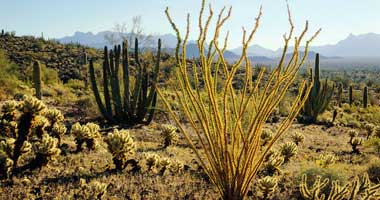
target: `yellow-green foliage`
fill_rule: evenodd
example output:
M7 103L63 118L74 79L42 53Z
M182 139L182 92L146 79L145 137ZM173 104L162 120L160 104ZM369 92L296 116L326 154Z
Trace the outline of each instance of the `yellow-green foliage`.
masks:
M289 127L303 106L306 98L302 98L303 94L309 95L310 87L306 87L306 80L301 82L297 95L294 100L288 115L280 124L274 134L273 139L264 149L258 148L260 144L260 134L263 127L270 115L283 99L287 91L295 80L298 70L303 65L308 53L301 55L298 51L307 30L307 26L298 37L293 35L294 27L289 13L289 21L291 26L290 33L285 36L285 47L279 65L272 70L262 69L254 81L252 79L252 66L247 54L247 50L259 26L262 13L261 9L252 30L248 31L244 30L242 43L243 45L241 57L234 63L227 63L224 54L227 47L228 37L222 43L219 37L223 26L230 16L230 9L226 14L224 8L218 15L213 33L207 34L211 26L213 12L211 8L210 14L207 18L207 23L204 23L205 0L203 0L199 20L199 36L197 41L200 54L198 62L189 63L186 54L186 45L190 30L188 17L186 34L183 41L180 32L170 15L167 8L166 14L169 21L177 35L178 42L175 53L176 59L176 98L179 102L180 108L190 125L190 129L181 123L180 117L173 111L168 99L164 96L162 88L157 90L166 107L193 150L205 172L218 190L222 199L243 199L247 193L260 167L264 161L264 157L278 139ZM242 89L234 89L233 82L239 69L246 70L242 75ZM295 36L297 38L290 62L286 63L285 59L289 43ZM306 42L306 48L302 50L307 53L309 44L316 36L318 32ZM196 140L200 148L193 145Z
M166 148L171 145L175 143L178 139L178 134L176 132L177 128L176 127L169 124L165 124L161 126L161 135L163 139L164 148Z
M79 191L75 194L75 198L78 199L95 199L100 200L104 198L107 192L107 190L108 184L102 183L98 181L94 181L86 182L86 180L84 179L80 179L80 187Z
M114 163L117 169L123 169L125 166L125 164L130 155L135 151L136 145L133 140L129 133L129 131L123 129L119 131L119 130L115 129L113 132L108 134L105 140L105 143L106 141L109 152L112 154Z

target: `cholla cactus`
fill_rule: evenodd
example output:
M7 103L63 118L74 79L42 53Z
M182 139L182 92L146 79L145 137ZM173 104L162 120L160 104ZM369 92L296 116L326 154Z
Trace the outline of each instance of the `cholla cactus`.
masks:
M25 96L24 95L23 100L19 108L20 108L21 111L25 113L30 113L35 115L39 114L46 109L46 105L40 100L37 99L37 98L29 96Z
M92 181L88 183L84 179L80 179L80 190L75 195L75 199L96 199L100 200L103 199L107 192L107 190L108 184L102 183L98 181Z
M11 158L13 156L13 152L14 148L15 139L11 138L7 138L6 140L0 141L0 154L1 154L6 157Z
M298 132L294 132L292 136L291 137L291 138L293 141L297 146L304 141L304 135L302 133Z
M270 194L273 193L277 185L277 179L269 176L267 176L263 178L258 180L258 187L259 191L263 193L263 199L269 199Z
M358 136L358 132L355 130L350 130L349 129L348 134L352 141L353 138Z
M280 167L284 162L284 157L281 156L279 152L275 151L274 151L266 158L266 162L264 164L263 171L265 175L272 176L276 173L281 173Z
M45 128L51 125L48 119L41 115L37 115L36 117L35 115L33 122L32 120L31 128L33 132L37 137L41 138L42 136L45 132Z
M82 146L85 142L86 144L88 149L94 150L96 146L97 142L97 139L100 138L99 127L99 126L93 123L88 123L85 125L80 125L79 123L75 123L72 127L71 132L76 138L75 139L77 146L77 152L81 151L82 150Z
M163 148L166 148L171 145L178 140L178 136L176 132L177 128L169 124L164 124L163 126L162 124L161 131L162 131L161 134L163 138L164 142L163 141L164 145Z
M170 169L172 162L167 158L161 158L159 162L159 166L161 167L160 174L163 175L164 175L165 171L168 169Z
M66 133L67 129L64 124L60 123L55 123L52 128L51 131L52 135L58 139L58 146L62 146L61 145L62 136Z
M351 139L350 143L352 147L352 152L353 154L357 153L355 154L360 154L360 152L358 148L358 146L362 145L363 141L361 138L355 137L356 138L352 138L352 141Z
M273 131L269 129L263 129L263 130L260 136L261 140L262 146L264 146L270 142L272 140L273 136Z
M1 109L3 116L1 118L4 120L10 121L14 121L16 117L16 111L19 105L18 101L10 100L9 101L5 101Z
M49 120L52 124L53 125L58 122L63 122L64 118L63 114L57 109L46 109L44 113L43 113L46 118L49 119Z
M110 132L105 140L106 144L107 142L109 152L111 153L113 157L113 161L115 165L117 170L121 170L125 168L126 167L125 165L127 160L129 156L133 152L135 148L135 144L132 138L127 130L120 130L115 129L112 134Z
M178 161L172 161L170 165L170 169L169 167L170 172L173 172L171 173L176 174L180 172L184 169L184 164Z
M319 164L323 167L325 168L333 164L335 164L336 158L334 155L330 154L323 154L319 156Z
M380 138L380 126L376 126L375 131L374 132L376 137Z
M10 176L12 172L13 160L7 157L0 155L0 178L7 178L7 180Z
M58 147L58 143L57 139L52 137L47 134L43 134L45 135L42 135L42 139L34 144L33 147L34 153L35 151L36 156L35 160L30 163L30 168L33 169L40 168L48 165L50 161L55 161L60 154L61 151Z
M297 150L297 145L295 143L291 142L287 142L287 143L282 144L280 150L281 154L284 158L284 163L287 163L291 158L297 154L298 148Z
M160 157L156 154L147 154L145 160L146 158L146 164L148 167L148 171L151 171L153 167L154 167L158 166L160 159Z
M368 140L369 138L373 133L374 132L376 127L375 126L374 124L368 123L364 125L364 129L366 130L367 138Z

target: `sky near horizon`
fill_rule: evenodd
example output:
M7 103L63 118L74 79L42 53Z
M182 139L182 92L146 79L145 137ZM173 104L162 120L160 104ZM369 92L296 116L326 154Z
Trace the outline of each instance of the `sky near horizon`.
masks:
M159 34L174 33L164 14L164 10L168 5L173 19L184 33L186 14L191 13L191 34L190 39L196 39L198 28L197 24L200 5L200 0L107 0L66 0L62 1L42 0L0 0L0 29L13 30L19 35L33 35L40 36L42 31L45 37L56 38L72 35L77 31L97 33L101 31L110 30L118 23L126 23L130 26L133 16L141 16L144 33ZM380 0L304 0L300 1L288 0L291 10L297 33L303 29L306 20L309 20L309 36L320 27L322 32L312 45L336 44L339 40L345 39L349 34L380 33ZM261 4L263 8L263 14L260 27L253 42L267 48L276 49L282 46L283 42L282 35L289 30L285 0L206 0L207 4L211 3L216 16L219 10L224 6L232 6L232 16L226 24L225 29L230 31L229 48L234 48L241 45L242 25L249 29L253 24Z

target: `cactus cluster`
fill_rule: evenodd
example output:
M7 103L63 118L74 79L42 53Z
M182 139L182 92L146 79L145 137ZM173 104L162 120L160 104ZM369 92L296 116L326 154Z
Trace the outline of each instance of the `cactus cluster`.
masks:
M313 185L310 188L307 183L307 177L305 174L302 176L302 180L299 187L301 195L302 195L303 199L310 200L316 200L314 199L323 200L333 200L346 199L350 200L363 199L378 199L380 192L380 184L376 185L372 184L369 179L368 174L364 174L361 178L357 177L352 181L343 186L340 185L338 181L332 181L332 187L327 197L320 192L328 185L329 179L321 180L321 177L317 177Z
M176 133L177 129L176 127L169 124L165 124L161 126L161 135L163 139L163 147L164 149L173 144L178 140L178 134Z
M1 109L0 122L1 143L0 148L0 163L2 166L2 170L0 170L0 176L9 178L14 174L27 169L32 170L46 166L47 166L58 157L60 153L59 144L59 136L67 129L61 124L63 120L63 116L59 111L48 109L43 102L34 97L25 96L19 101L9 101L5 102ZM32 153L34 156L26 162L25 161L23 166L19 166L19 159L28 153ZM54 115L47 113L55 113Z
M101 113L106 120L112 123L116 123L133 124L144 123L148 124L152 121L157 99L156 86L158 79L160 62L161 48L161 40L158 40L158 49L154 68L152 72L148 71L149 62L141 62L139 56L138 39L135 40L134 66L136 69L136 74L134 78L135 82L132 84L132 75L130 72L131 65L130 64L128 48L128 43L124 42L122 47L120 46L115 46L113 50L108 51L107 47L104 48L103 75L103 89L104 103L101 97L96 81L94 65L92 60L90 60L89 70L92 88L98 106ZM122 77L119 77L120 67L121 63L123 72Z
M146 154L145 157L145 162L147 167L148 167L147 171L151 171L154 169L159 170L159 174L162 175L163 175L168 171L172 173L172 174L176 174L184 170L184 164L181 162L167 158L161 157L156 154Z
M322 114L327 108L333 96L335 86L330 86L327 79L323 82L321 82L320 77L319 54L316 54L315 65L314 76L312 76L313 80L313 85L309 95L305 103L301 113L300 121L304 123L315 123L317 120L318 115Z
M116 170L122 170L126 167L128 159L129 158L131 153L133 153L136 147L136 146L132 138L127 130L120 130L115 129L113 132L108 134L106 140L105 138L105 143L106 141L109 152L112 154L113 158L113 162L116 168Z
M84 125L80 125L82 124L78 123L73 124L71 128L71 134L75 135L75 140L77 147L76 151L78 152L82 150L83 150L83 144L86 144L86 147L91 150L95 150L97 143L101 136L99 131L100 129L99 125L92 123L91 122Z

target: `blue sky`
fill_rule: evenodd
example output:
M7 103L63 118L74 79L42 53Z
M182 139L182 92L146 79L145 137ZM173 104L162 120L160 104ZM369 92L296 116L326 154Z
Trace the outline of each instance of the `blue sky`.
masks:
M186 13L190 12L192 21L192 38L195 38L197 30L197 21L196 17L199 11L200 0L79 0L66 0L62 1L46 0L0 0L0 28L16 31L18 35L40 35L42 31L46 37L55 38L73 34L76 31L89 32L97 32L112 29L115 23L130 23L133 16L141 16L145 32L154 34L173 33L165 17L164 13L165 7L169 6L173 17L183 31ZM310 21L310 30L315 30L320 27L324 30L314 43L314 45L333 44L346 37L351 33L358 34L371 32L380 33L380 0L289 0L293 17L297 30L301 30L306 19ZM240 46L241 36L241 27L252 25L260 5L263 5L263 16L260 28L254 43L270 48L275 49L282 46L282 36L288 29L286 5L285 0L210 0L206 2L213 4L215 11L226 5L233 5L232 17L226 26L231 33L229 48Z

